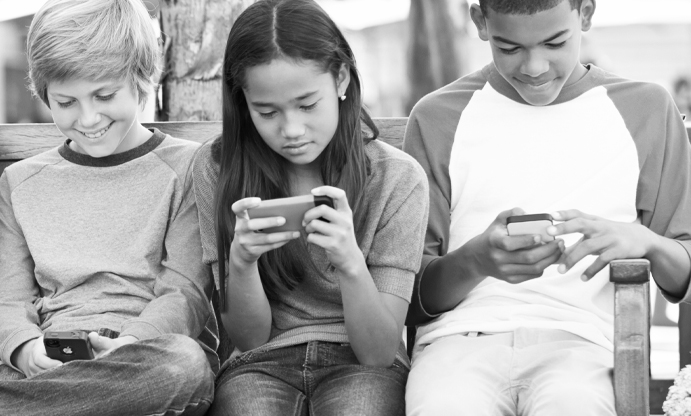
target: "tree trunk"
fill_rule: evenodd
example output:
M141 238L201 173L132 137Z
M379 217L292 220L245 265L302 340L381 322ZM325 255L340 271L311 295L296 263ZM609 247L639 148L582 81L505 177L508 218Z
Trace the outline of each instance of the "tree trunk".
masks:
M162 36L164 40L164 70L161 81L162 93L162 102L158 118L162 121L193 121L222 120L222 88L221 84L222 72L222 65L226 42L231 26L242 11L257 0L162 0L160 4L161 14L160 21Z
M418 100L428 93L433 91L453 81L462 75L462 48L467 18L467 2L463 0L411 0L409 19L410 29L408 63L408 75L411 87L407 108L408 113Z

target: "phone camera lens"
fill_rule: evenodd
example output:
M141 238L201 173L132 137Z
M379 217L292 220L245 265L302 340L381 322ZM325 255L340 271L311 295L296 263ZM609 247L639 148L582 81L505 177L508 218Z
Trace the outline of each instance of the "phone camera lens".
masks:
M60 344L58 340L47 340L46 342L46 346L52 348L57 348L61 345Z

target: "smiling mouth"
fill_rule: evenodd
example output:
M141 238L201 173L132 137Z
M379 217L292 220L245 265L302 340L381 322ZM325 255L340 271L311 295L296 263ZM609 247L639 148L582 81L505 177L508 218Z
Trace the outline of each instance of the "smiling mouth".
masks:
M103 135L109 130L113 123L112 121L111 123L104 128L100 130L93 132L85 132L78 130L82 135L90 139L94 139L99 138Z
M539 83L535 83L525 82L519 79L518 80L519 82L525 86L531 89L540 90L546 89L552 82L554 80L550 80L543 82Z

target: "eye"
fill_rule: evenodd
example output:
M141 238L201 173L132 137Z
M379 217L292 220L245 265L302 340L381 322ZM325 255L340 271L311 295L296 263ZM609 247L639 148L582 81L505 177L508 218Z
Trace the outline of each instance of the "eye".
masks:
M546 44L549 48L556 49L563 47L565 45L566 41L562 41L564 42L556 43L550 43Z
M316 102L310 105L306 105L299 107L303 110L306 111L310 111L316 108L318 102Z
M520 49L517 47L513 48L508 48L510 49L502 48L497 48L504 54L510 55L515 53Z
M96 98L97 100L102 101L108 101L115 97L116 92L108 95L97 95Z
M262 113L264 112L258 112L258 113L262 118L269 119L273 118L276 114L278 112L274 111L270 111L272 112L268 112Z
M58 106L62 108L67 108L71 106L74 102L74 100L69 100L71 101L63 102L57 102Z

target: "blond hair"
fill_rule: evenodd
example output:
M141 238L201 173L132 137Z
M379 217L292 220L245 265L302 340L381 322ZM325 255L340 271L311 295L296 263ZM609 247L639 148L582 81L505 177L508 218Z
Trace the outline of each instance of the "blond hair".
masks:
M159 54L158 39L151 17L141 0L50 0L34 15L27 38L27 55L29 63L30 87L33 93L48 105L47 87L50 82L76 78L97 81L108 79L126 79L138 94L140 104L145 102L157 65Z

